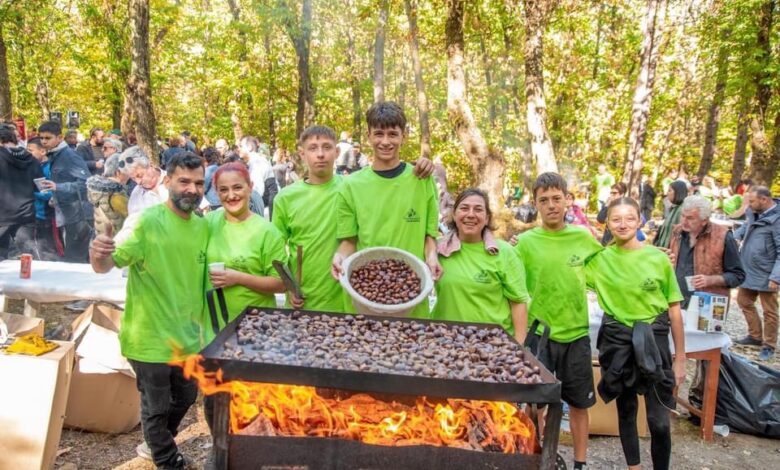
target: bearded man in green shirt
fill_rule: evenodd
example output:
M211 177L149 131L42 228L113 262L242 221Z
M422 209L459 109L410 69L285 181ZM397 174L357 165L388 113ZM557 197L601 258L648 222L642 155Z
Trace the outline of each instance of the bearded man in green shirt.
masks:
M388 246L406 250L424 261L431 271L435 281L441 277L442 269L438 259L436 240L438 236L438 208L437 191L431 178L421 179L414 177L412 167L401 161L399 155L401 147L406 139L406 118L401 107L393 102L377 102L369 109L366 116L369 131L368 139L373 149L374 162L371 167L365 168L346 178L339 192L336 205L337 219L337 238L341 241L332 261L332 275L337 279L341 274L343 261L355 251L371 247ZM429 316L427 303L423 302L414 310L414 316Z
M586 462L589 422L587 409L596 403L591 358L588 306L584 270L585 261L603 248L586 228L565 224L567 184L558 173L547 172L538 176L533 189L534 202L543 224L516 237L516 249L526 269L526 286L531 299L528 309L528 325L536 318L550 327L550 336L546 349L538 352L540 361L562 382L562 398L569 404L571 428L574 444L574 469L586 468ZM539 344L538 331L529 331L528 342L532 350Z
M179 469L188 466L188 460L180 453L174 440L179 424L197 397L197 384L184 378L181 368L167 364L177 356L197 353L201 344L201 322L204 303L206 250L208 242L208 225L203 218L192 214L203 198L205 177L202 158L190 152L181 152L171 157L164 182L170 191L167 203L148 208L142 214L131 235L116 247L110 232L93 239L90 249L90 262L95 272L104 273L115 267L129 267L126 308L123 316L119 335L122 354L129 359L136 375L137 386L141 394L141 414L144 442L136 448L139 456L152 460L159 469Z

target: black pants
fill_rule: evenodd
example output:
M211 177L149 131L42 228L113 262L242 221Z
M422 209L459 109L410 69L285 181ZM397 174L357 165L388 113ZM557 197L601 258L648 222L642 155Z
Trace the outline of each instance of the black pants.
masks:
M671 448L670 411L660 402L654 389L647 392L645 396L645 405L651 439L651 456L654 470L668 470L670 465ZM640 446L637 428L638 397L636 393L627 392L617 397L616 401L619 423L620 438L626 461L628 466L640 464Z
M93 231L91 220L83 220L71 224L65 225L62 229L64 248L64 261L76 263L89 263L89 244L91 240Z
M55 232L56 228L53 225L51 220L36 219L35 233L36 257L39 259L46 261L57 261L62 259L57 252L55 237Z
M151 451L155 465L160 466L172 463L178 453L178 449L174 439L178 431L178 426L197 397L198 391L196 383L185 379L181 368L165 364L147 363L130 360L132 366L136 374L137 387L141 395L141 421L144 438Z
M35 254L35 227L33 222L28 224L0 225L0 261L8 259L12 240L19 253Z

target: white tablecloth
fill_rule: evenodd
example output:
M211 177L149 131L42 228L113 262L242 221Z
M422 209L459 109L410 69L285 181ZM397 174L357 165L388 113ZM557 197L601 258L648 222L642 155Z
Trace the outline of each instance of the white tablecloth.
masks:
M94 272L89 264L84 264L40 261L35 259L32 263L32 274L30 279L20 279L19 275L20 267L20 260L5 260L0 263L0 294L9 298L24 299L39 303L69 301L74 300L95 300L121 304L125 303L127 279L122 277L122 270L113 268L108 274L98 274Z
M686 353L690 353L708 350L717 348L722 349L727 349L732 343L730 337L724 333L707 333L697 330L693 330L685 329L685 349ZM597 335L601 324L603 313L597 302L594 300L589 302L590 330L591 348L593 357L597 357L598 353L596 346ZM675 349L670 332L669 338L670 348L673 354Z

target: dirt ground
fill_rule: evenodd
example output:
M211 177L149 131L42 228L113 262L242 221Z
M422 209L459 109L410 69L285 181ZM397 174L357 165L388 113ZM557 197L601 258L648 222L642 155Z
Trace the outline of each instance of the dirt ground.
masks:
M676 470L712 470L721 469L760 470L780 468L780 441L739 434L732 432L726 438L717 435L712 443L705 443L699 439L699 428L690 423L684 413L679 417L673 418L673 447L672 468ZM54 468L60 470L118 469L127 470L154 470L153 464L136 456L135 447L143 440L139 426L131 432L121 435L109 435L64 429L62 435ZM192 408L184 421L177 439L183 452L194 460L196 468L202 469L211 446L209 434L203 415L202 404L200 400L197 406ZM588 459L591 469L617 469L625 467L619 439L615 437L591 437ZM60 324L68 325L79 313L66 310L63 304L44 304L40 316L45 319L46 332L54 330ZM732 303L727 324L727 331L734 339L744 336L746 328L741 312ZM570 467L573 459L570 434L562 432L559 450ZM646 468L650 468L649 439L642 439L642 459ZM739 353L755 359L758 348L741 348L733 348ZM23 306L22 302L12 301L9 310L15 313L21 313ZM776 356L768 365L780 369L780 358ZM689 376L693 374L694 362L689 363Z

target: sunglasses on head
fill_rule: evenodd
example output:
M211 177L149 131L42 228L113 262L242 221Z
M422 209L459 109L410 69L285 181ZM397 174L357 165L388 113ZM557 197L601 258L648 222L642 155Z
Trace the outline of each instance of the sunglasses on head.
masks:
M121 168L123 168L132 164L134 160L134 158L132 157L127 157L126 159L122 160L119 161L118 166Z

